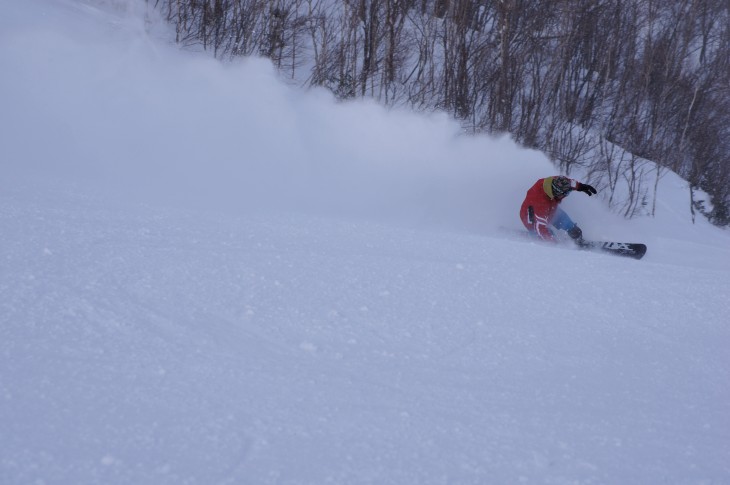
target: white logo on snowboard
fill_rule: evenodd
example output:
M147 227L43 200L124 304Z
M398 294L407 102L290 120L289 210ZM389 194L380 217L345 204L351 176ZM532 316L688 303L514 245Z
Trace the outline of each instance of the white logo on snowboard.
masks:
M618 250L624 250L629 251L633 249L627 244L625 243L609 242L608 242L603 245L603 248L607 249Z

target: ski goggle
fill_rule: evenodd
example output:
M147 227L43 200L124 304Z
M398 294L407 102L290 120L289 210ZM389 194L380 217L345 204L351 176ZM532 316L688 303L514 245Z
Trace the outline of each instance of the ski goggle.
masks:
M569 188L565 190L561 190L557 188L553 187L553 192L555 196L560 197L564 197L568 195L572 190L572 188Z

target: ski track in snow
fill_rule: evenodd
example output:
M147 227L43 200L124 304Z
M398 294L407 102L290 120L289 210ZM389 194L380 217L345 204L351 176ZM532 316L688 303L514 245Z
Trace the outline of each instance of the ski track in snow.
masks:
M629 237L650 246L645 259L637 261L536 243L497 229L518 223L516 212L528 184L553 170L542 155L516 148L507 139L454 139L454 125L438 119L386 112L368 103L336 105L323 93L297 94L278 84L262 61L224 68L200 55L184 54L145 34L142 2L30 0L5 4L0 28L0 148L0 484L233 484L730 483L729 373L730 248L728 232L681 219L686 195L663 189L657 219L625 221L607 213L597 198L567 200L566 207L594 238ZM302 177L293 158L317 162L318 177ZM402 167L387 157L390 151L408 162ZM296 206L321 192L321 200ZM244 173L235 170L244 152ZM188 106L201 118L189 121Z

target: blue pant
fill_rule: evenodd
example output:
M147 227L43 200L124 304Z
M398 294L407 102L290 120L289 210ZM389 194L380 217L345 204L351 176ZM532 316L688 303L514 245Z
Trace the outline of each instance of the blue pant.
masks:
M551 222L552 226L558 229L568 231L574 228L577 225L571 219L565 211L558 207Z
M574 228L578 224L574 223L567 213L558 207L555 212L550 224L557 229L568 231ZM534 236L539 237L538 233L532 229L529 233ZM550 229L551 234L555 236L554 232Z

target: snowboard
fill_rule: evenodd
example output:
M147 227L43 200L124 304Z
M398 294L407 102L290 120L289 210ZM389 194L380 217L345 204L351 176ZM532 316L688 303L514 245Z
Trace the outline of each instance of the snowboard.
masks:
M577 246L581 249L589 250L607 253L619 256L628 257L639 260L646 254L647 248L646 244L638 243L608 242L604 241L584 241Z
M639 260L647 253L647 246L642 243L631 243L604 241L599 241L583 240L582 243L576 243L571 240L567 240L563 243L580 249L610 254L619 256L628 257ZM501 228L503 231L518 235L536 241L540 241L537 237L523 230L514 230L505 228Z

